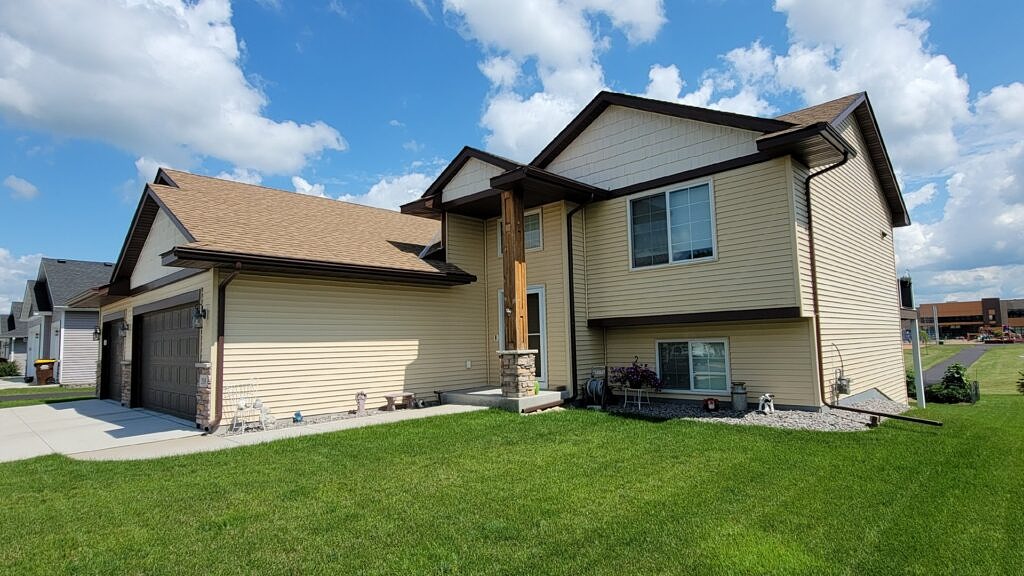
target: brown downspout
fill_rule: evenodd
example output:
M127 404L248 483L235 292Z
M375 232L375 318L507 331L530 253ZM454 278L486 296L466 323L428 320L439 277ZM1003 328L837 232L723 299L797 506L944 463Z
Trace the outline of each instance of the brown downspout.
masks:
M226 321L225 315L226 291L227 287L238 275L242 267L240 262L236 262L234 270L226 277L221 280L218 286L217 301L217 361L215 379L215 390L216 408L214 418L205 428L206 433L211 434L217 431L222 419L223 395L224 340Z
M567 239L567 254L568 270L567 283L569 287L569 297L568 304L570 317L569 322L570 332L569 336L570 358L570 365L572 372L572 395L567 401L576 401L578 394L578 379L576 341L577 339L575 309L574 249L573 242L573 216L595 199L592 192L590 197L586 202L579 204L567 213L566 221Z
M825 385L819 296L812 215L811 179L840 167L849 161L850 155L849 150L844 150L842 159L822 170L808 174L804 181L807 210L808 248L809 253L812 297L816 339L815 346L816 350L821 401L827 408L866 414L936 426L942 426L942 422L905 416L889 414L862 409L843 406L829 402Z

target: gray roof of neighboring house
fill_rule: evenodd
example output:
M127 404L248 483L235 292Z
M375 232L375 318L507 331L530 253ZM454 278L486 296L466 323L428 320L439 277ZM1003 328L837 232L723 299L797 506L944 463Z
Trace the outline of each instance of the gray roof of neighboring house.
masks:
M20 319L23 303L21 302L12 302L10 310L8 314L0 319L0 337L9 338L22 338L27 337L27 327L24 322Z
M109 283L113 267L111 263L61 259L43 258L40 263L39 274L37 278L37 285L44 284L47 300L45 308L41 295L37 295L36 309L43 311L52 310L52 307L66 306L71 298L89 289Z

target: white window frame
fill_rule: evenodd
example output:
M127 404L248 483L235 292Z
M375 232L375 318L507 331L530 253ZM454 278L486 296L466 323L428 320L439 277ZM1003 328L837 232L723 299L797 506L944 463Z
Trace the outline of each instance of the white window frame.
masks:
M684 182L636 193L626 197L627 243L628 266L630 271L640 271L656 269L671 266L694 264L718 261L716 204L713 178L708 178ZM709 188L709 201L711 209L711 227L712 255L705 258L681 260L672 260L671 225L671 206L668 196L671 192L707 184ZM669 262L647 266L634 266L634 260L632 250L632 204L633 200L660 195L666 196L666 229L668 237L668 252Z
M547 316L545 286L543 285L529 285L526 290L527 294L538 294L538 303L540 315L541 363L541 367L542 377L536 379L540 382L542 388L546 389L549 375L548 367L547 332L546 320ZM504 339L505 330L504 313L504 289L498 289L498 342L497 344L500 350L505 346Z
M538 220L540 235L540 245L532 248L525 248L525 252L535 252L543 250L544 242L544 237L543 214L541 208L524 211L524 221L527 216L538 215ZM502 242L503 219L498 217L497 222L496 238L497 242L497 256L503 255Z
M729 341L728 337L713 338L682 338L660 339L655 341L655 365L658 378L661 379L660 364L660 344L665 343L722 343L725 347L725 366L726 386L724 390L690 388L692 389L662 389L662 392L675 394L724 395L730 394L732 384L731 375L731 358ZM691 387L694 381L693 374L692 348L688 346L689 362L689 374Z

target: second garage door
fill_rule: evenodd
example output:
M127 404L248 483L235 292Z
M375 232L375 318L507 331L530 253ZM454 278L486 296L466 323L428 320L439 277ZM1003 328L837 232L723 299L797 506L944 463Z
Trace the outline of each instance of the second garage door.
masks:
M186 419L193 420L196 414L196 397L198 374L195 365L199 358L199 331L192 327L192 304L149 313L142 316L142 347L140 375L141 407L166 413Z

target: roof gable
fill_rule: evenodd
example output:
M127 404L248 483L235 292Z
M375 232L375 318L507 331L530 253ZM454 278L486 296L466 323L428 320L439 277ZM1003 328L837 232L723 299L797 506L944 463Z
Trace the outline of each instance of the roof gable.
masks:
M421 196L422 199L441 195L447 186L455 179L470 160L481 162L495 167L504 172L523 165L519 163L475 148L467 146L460 151Z
M41 275L44 281L36 284L45 287L50 307L66 307L72 297L90 288L106 284L110 281L110 277L113 267L112 263L75 260L43 258L40 265ZM39 310L47 310L40 305Z
M768 119L702 108L625 94L602 91L534 158L530 165L544 168L550 163L597 118L609 107L613 105L712 124L763 133L783 130L792 126L791 122L775 119Z

